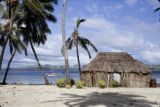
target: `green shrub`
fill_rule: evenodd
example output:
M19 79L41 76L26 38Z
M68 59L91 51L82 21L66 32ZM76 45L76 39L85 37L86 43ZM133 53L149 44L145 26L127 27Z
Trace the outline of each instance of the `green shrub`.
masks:
M65 88L65 79L58 79L56 82L57 87L63 88L64 86Z
M105 88L106 87L106 83L105 80L99 80L98 82L98 86L101 88Z
M118 87L119 85L118 81L114 80L112 80L112 87Z
M85 86L83 81L79 80L76 82L76 88L80 88L78 89L83 88L85 87L83 86Z

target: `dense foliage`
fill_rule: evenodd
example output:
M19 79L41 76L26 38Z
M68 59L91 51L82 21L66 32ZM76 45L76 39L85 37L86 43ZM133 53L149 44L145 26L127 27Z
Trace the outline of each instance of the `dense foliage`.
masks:
M56 82L57 87L61 88L65 87L65 79L58 79Z
M119 85L118 81L114 80L112 80L112 87L118 87Z
M76 82L76 88L81 89L82 87L83 89L85 85L83 81L79 80L77 81Z
M4 84L7 76L9 68L12 61L16 52L22 53L23 50L27 56L27 47L30 45L40 69L42 68L40 63L36 52L34 48L35 44L39 46L41 44L45 44L45 43L47 39L47 34L51 32L48 25L48 21L50 21L54 23L56 22L56 18L53 14L54 10L54 4L57 4L57 0L1 0L0 2L0 6L3 13L1 18L4 22L0 24L0 45L2 49L1 53L0 54L0 71L3 60L3 58L5 51L7 45L8 45L10 50L11 56L8 62L7 68L5 74L3 81ZM45 82L47 84L49 83L43 71L42 72Z
M98 86L101 88L106 88L106 84L105 80L99 80L98 82Z

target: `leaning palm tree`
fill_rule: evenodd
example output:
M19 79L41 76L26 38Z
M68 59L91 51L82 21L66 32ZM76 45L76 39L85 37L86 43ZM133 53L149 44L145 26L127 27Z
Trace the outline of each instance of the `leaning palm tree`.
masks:
M11 18L6 24L0 25L0 46L3 47L8 43L10 51L10 54L11 56L8 62L7 66L3 80L2 84L6 84L6 81L10 66L11 63L16 53L17 50L18 53L22 53L23 50L27 56L27 50L25 45L20 38L20 31L21 29L16 26L17 24L15 20L14 21L14 16L15 16L18 9L16 6L14 6L11 11L11 16L10 16ZM2 16L2 19L7 19L9 16L9 11L6 10L6 12L5 10ZM12 24L12 25L10 24L11 22Z
M41 72L42 72L45 82L45 84L49 84L48 80L45 74L42 70L42 67L39 61L38 57L34 48L35 43L36 45L45 44L45 42L47 39L46 35L51 32L48 26L47 21L56 22L56 19L52 13L54 11L53 4L57 4L57 0L33 0L35 1L29 0L22 0L19 5L19 10L17 13L14 18L17 23L17 27L21 29L20 34L21 34L21 38L23 38L23 41L27 47L29 43L31 47L37 62ZM3 53L1 55L3 55L4 54L5 47L8 41L8 37L5 41L6 41L3 46L4 48L2 48ZM2 63L3 57L1 56L1 61ZM11 1L18 1L16 0L8 0ZM9 1L9 5L10 7L10 3ZM10 10L9 13L11 13Z
M45 82L45 84L49 84L49 82L45 74L39 61L39 59L36 52L34 48L34 44L38 45L39 46L41 44L45 44L45 43L47 39L47 33L51 33L51 32L48 26L47 21L50 21L54 23L56 22L56 19L54 15L52 15L53 10L54 12L53 4L57 4L57 0L35 0L33 1L29 0L25 0L20 7L20 8L22 12L18 13L20 14L16 16L19 18L17 18L18 22L18 26L21 26L22 31L23 35L23 40L26 45L30 44L30 45L35 57L41 72L43 75ZM22 25L25 25L23 28Z
M72 32L72 36L68 38L66 42L67 46L68 49L72 49L73 45L77 46L76 47L76 52L78 64L78 68L80 69L78 69L81 75L81 66L79 56L79 46L80 46L87 51L87 52L89 56L90 59L91 57L91 56L90 52L88 48L88 46L91 46L94 50L96 53L98 51L96 47L95 47L91 41L86 38L80 36L78 30L79 27L81 23L87 21L84 19L77 19L76 24L76 26L73 33Z
M0 59L0 71L1 69L2 63L5 50L7 43L9 39L10 35L12 31L13 21L13 11L15 7L17 4L17 0L7 0L9 1L4 1L6 2L7 10L8 12L6 13L9 13L4 15L9 17L5 18L9 20L8 24L9 22L9 26L7 30L5 31L7 31L6 35L6 39L3 41L1 54ZM3 0L0 1L0 2L3 1ZM2 9L3 11L3 8Z
M65 33L65 20L66 6L66 0L64 0L63 3L62 16L62 36L63 46L63 50L64 54L63 54L65 62L66 78L67 85L68 84L70 84L70 80L69 71L69 67L68 56L67 49L65 41L66 41L65 36L66 36Z
M3 80L1 84L4 85L6 84L6 81L8 74L10 66L11 63L16 53L17 52L21 54L23 50L24 51L26 56L27 54L27 50L25 46L25 44L22 44L24 43L20 40L19 36L15 35L12 33L9 39L10 54L11 55L9 60L7 66Z

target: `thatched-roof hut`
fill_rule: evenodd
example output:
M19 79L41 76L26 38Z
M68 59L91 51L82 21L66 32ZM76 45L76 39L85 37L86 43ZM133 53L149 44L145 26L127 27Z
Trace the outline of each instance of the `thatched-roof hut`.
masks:
M83 70L81 73L81 78L85 83L86 86L90 87L94 87L98 86L98 81L101 80L105 80L107 88L112 86L112 80L114 79L113 75L116 74L118 74L120 78L119 81L120 85L123 87L149 87L149 83L151 78L151 70L148 68L142 63L132 57L132 56L125 52L100 52Z

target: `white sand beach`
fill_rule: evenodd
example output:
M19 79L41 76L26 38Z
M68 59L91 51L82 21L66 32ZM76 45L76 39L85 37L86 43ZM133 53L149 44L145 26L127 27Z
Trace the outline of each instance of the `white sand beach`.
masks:
M105 88L107 89L91 88L79 89L73 88L69 89L63 88L58 88L55 86L35 85L10 85L2 86L1 84L0 89L0 107L160 107L160 88Z

